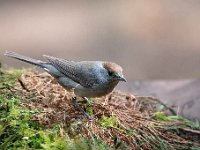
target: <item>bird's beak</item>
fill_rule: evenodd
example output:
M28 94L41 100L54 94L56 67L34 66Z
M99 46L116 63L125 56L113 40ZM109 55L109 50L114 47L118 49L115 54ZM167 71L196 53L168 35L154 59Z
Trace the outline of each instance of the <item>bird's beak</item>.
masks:
M125 81L127 81L122 74L116 74L118 73L114 74L115 76L114 75L115 79L117 79L119 81L127 82Z
M126 82L127 81L122 75L120 78L120 81Z

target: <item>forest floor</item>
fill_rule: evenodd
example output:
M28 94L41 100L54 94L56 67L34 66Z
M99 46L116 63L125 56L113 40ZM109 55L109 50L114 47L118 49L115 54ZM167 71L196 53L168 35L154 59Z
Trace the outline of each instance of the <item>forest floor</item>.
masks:
M141 96L135 96L129 93L123 93L119 91L115 91L102 98L89 99L95 102L91 105L87 103L80 103L81 107L90 115L93 116L93 119L88 119L79 111L75 108L72 99L75 95L71 92L69 92L57 84L56 80L46 73L39 72L34 69L25 70L1 69L0 74L0 149L76 149L142 149L149 150L192 149L190 150L200 149L200 126L199 122L193 122L183 117L179 116L170 108L159 100L153 97Z

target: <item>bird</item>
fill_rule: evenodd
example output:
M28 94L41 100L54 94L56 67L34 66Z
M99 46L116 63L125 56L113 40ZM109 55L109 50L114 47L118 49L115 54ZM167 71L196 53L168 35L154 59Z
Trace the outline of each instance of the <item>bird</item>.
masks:
M104 96L112 92L119 82L122 81L127 82L123 74L123 70L121 66L117 64L112 62L102 61L72 61L61 58L56 57L47 55L42 55L46 61L39 60L19 54L11 51L7 51L3 54L6 56L17 59L36 66L44 70L56 79L59 84L68 91L73 91L76 96L81 97L88 102L88 98L91 98ZM76 102L76 98L74 96L73 101L78 108L86 117L91 118Z

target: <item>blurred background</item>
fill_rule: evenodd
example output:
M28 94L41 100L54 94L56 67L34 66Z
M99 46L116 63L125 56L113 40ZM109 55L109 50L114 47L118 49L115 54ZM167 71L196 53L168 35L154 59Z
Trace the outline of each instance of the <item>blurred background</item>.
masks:
M4 0L0 0L0 62L4 65L15 67L27 67L28 65L15 60L4 57L3 53L7 50L15 51L36 58L42 59L42 54L46 54L77 61L84 60L102 60L113 61L121 65L124 69L124 74L129 81L133 80L152 79L173 79L196 78L200 77L200 0L153 0L149 1L145 0L130 0L122 1L118 0L104 1L80 1L30 0L20 0L16 1Z

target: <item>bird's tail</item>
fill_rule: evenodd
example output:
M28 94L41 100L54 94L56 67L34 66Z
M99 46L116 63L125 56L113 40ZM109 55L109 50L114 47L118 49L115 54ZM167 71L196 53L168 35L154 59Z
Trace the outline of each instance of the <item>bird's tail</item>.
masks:
M42 64L46 63L45 62L35 59L25 56L19 54L15 52L9 51L7 51L3 54L6 56L10 57L23 61L37 66L42 67Z

